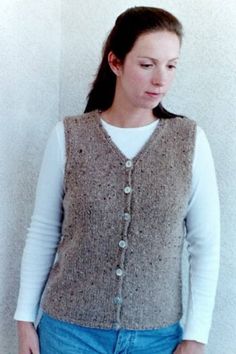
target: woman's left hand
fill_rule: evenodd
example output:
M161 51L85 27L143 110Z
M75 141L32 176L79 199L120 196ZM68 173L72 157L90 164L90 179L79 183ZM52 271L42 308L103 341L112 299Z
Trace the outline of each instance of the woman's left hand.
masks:
M204 354L205 350L205 344L190 340L183 340L177 347L173 353L174 354Z

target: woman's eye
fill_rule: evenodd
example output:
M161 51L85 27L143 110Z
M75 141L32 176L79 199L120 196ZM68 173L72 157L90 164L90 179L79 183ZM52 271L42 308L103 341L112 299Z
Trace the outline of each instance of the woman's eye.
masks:
M171 69L171 70L176 68L176 66L174 65L168 65L168 68Z
M149 68L153 67L153 64L141 64L140 63L141 67L145 68Z

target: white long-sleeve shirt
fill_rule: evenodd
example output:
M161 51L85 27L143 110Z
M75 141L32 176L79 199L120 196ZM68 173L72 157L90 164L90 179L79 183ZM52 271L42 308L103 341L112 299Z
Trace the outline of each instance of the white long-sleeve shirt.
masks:
M195 340L207 344L212 318L212 314L214 306L219 267L220 225L220 216L218 190L213 159L207 138L203 130L197 125L196 143L193 160L191 192L186 217L186 223L190 270L189 275L189 290L187 311L183 339ZM17 320L35 322L42 294L48 275L53 263L61 234L64 171L66 155L65 148L64 127L62 122L58 122L52 131L45 150L37 186L34 211L28 231L22 259L20 288L17 307L14 317ZM158 124L158 120L142 127L132 128L123 128L114 126L101 119L103 125L114 142L127 158L132 159L148 139Z

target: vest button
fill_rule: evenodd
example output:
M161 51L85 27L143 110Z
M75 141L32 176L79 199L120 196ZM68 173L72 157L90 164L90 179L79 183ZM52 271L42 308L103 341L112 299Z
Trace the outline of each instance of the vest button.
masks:
M117 296L114 298L114 304L122 304L123 301L121 297Z
M121 326L119 322L115 322L113 326L114 329L119 330Z
M121 275L122 277L123 273L122 269L118 268L116 271L116 275L120 277Z
M128 221L131 219L131 215L128 213L124 213L124 218L127 222Z
M124 240L120 240L119 243L119 247L121 248L125 248L127 244Z
M130 168L132 165L132 160L127 160L125 164L127 168Z
M127 194L131 192L131 187L130 186L126 186L124 189L124 192Z

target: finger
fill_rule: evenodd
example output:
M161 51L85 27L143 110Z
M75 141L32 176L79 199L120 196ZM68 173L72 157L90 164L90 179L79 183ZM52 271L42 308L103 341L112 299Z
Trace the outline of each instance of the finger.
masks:
M174 354L179 354L179 344L175 349L173 353Z
M31 350L31 354L40 354L39 346L38 343L34 343L34 345L32 345Z
M40 354L39 348L38 347L34 348L34 349L32 353L33 354Z

